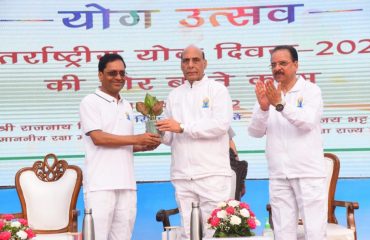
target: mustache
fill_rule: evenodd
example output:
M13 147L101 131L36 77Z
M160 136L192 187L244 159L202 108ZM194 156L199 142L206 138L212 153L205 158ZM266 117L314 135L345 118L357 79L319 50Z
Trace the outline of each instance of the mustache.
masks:
M278 71L274 72L274 75L278 75L279 74L284 75L284 72L282 71Z

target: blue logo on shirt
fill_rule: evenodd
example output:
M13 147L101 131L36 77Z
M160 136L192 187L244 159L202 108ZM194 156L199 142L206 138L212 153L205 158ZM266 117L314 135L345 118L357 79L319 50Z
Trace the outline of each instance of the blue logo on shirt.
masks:
M203 99L203 103L202 108L209 108L209 100L207 97Z
M298 108L302 108L303 106L303 98L301 97L300 96L297 100L297 106Z
M131 119L129 113L125 112L126 118L126 119L130 121Z

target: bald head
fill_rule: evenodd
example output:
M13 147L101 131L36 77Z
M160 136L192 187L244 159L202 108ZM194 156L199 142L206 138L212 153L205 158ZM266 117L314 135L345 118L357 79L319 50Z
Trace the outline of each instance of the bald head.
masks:
M207 61L205 59L204 52L199 48L193 45L189 45L191 46L186 47L182 53L181 58L181 68L185 78L187 80L192 84L195 81L199 81L203 78L204 74L204 71L207 65Z
M205 60L205 55L202 49L201 49L195 45L190 45L184 49L181 55L181 60L183 56L183 54L187 51L197 51L201 54L203 59Z

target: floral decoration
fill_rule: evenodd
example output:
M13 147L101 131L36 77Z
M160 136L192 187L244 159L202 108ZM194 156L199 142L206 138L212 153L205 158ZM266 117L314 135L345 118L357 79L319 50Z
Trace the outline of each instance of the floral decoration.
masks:
M240 202L236 200L230 200L226 202L220 202L217 207L217 208L212 211L211 215L208 219L208 223L210 228L216 230L213 237L230 237L249 236L253 236L256 234L251 231L261 224L254 214L251 210L249 205L243 202Z
M6 215L2 215L3 219L0 219L0 240L28 240L32 239L36 236L28 225L27 220L22 218L16 219L13 215L9 214L4 214Z

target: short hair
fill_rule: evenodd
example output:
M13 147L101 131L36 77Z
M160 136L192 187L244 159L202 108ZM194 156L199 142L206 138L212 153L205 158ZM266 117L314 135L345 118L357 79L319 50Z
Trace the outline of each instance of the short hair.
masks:
M99 60L98 68L99 72L103 72L106 67L106 65L110 62L116 61L117 60L121 60L123 62L125 69L126 67L126 65L124 59L118 54L112 53L108 53L110 54L106 54L102 57Z
M275 52L279 50L287 50L289 51L293 62L296 61L298 61L298 55L297 51L293 46L289 45L278 45L280 46L276 46L271 52L271 55Z

